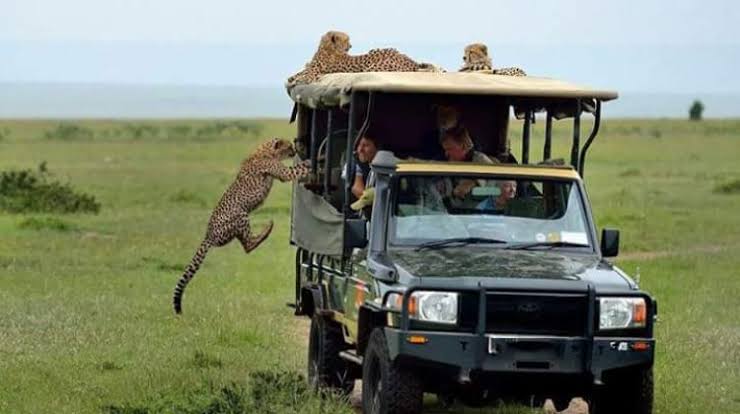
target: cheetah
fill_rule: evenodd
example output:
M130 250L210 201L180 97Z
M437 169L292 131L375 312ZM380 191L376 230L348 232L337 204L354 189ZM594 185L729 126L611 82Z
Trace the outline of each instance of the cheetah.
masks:
M310 159L291 167L284 166L280 161L295 156L295 149L290 142L279 138L275 138L261 144L254 153L243 160L236 178L223 195L210 217L205 236L191 261L185 269L174 290L173 303L175 313L179 315L182 311L181 303L184 290L199 268L211 247L221 247L236 239L241 243L245 253L249 253L258 247L271 233L273 226L272 220L257 235L253 235L250 226L249 213L261 205L269 193L274 179L276 178L284 182L299 179L309 174Z
M490 58L488 55L488 50L486 45L481 43L474 43L466 46L464 50L463 60L464 62L463 66L458 70L461 72L478 71L487 70L492 70L492 63Z
M488 49L486 45L481 43L474 43L466 46L464 50L464 54L463 58L464 64L458 71L463 72L488 71L493 74L511 76L527 76L525 71L516 67L511 67L494 69L490 58L488 54Z
M290 87L299 84L311 83L319 79L321 75L331 73L382 72L388 72L441 71L441 69L431 64L417 62L393 48L373 49L362 55L348 55L351 45L348 34L337 31L330 31L322 36L318 49L311 60L303 70L288 78L286 86Z

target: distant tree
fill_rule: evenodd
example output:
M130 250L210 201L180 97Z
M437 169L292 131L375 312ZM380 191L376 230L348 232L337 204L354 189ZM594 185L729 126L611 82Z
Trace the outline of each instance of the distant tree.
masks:
M698 121L702 120L702 117L704 109L705 108L702 102L698 100L695 100L692 104L689 110L689 119L694 121Z

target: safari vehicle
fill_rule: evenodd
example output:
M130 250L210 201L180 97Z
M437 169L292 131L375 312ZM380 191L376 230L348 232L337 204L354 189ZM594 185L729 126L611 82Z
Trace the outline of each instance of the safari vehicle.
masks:
M604 258L618 255L619 231L603 228L599 241L583 181L585 156L599 129L602 103L617 98L616 92L590 89L551 79L471 73L360 73L324 75L318 82L294 87L287 91L295 103L292 120L296 120L298 156L314 160L309 180L293 185L291 243L296 246L294 314L312 318L308 350L308 379L315 388L349 392L357 379L362 379L362 406L365 413L417 413L423 410L423 393L435 393L446 404L455 399L473 406L497 400L539 401L550 397L561 410L574 395L588 399L593 413L651 413L653 396L654 320L658 304L627 275ZM479 151L501 160L496 164L438 162L439 146L435 109L438 104L457 108ZM371 210L358 213L352 209L351 180L342 180L342 172L353 178L355 142L362 136L372 136L381 148L372 163L374 194ZM568 166L551 162L552 127L555 122L573 122ZM530 128L538 113L545 124L543 162L530 163ZM523 123L520 161L511 154L507 135L512 111ZM465 179L475 184L463 202L453 202L440 188ZM500 206L502 182L517 186L515 196ZM591 130L581 145L581 117L592 114Z

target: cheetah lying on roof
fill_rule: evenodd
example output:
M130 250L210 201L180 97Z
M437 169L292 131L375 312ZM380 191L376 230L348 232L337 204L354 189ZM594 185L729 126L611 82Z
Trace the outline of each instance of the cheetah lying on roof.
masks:
M511 67L495 69L493 68L491 60L488 54L488 49L486 45L481 43L473 43L465 47L463 59L464 64L458 71L463 72L489 71L493 74L512 76L526 76L526 73L521 69L517 67Z
M310 62L306 65L305 69L288 78L287 83L288 87L298 84L304 84L316 81L321 75L330 73L371 72L403 72L426 71L441 71L433 65L417 62L393 48L373 49L362 55L349 55L348 52L351 47L349 36L345 33L337 31L330 31L322 36L318 49Z
M173 306L176 313L181 313L181 301L185 288L198 270L210 248L223 246L237 238L245 252L249 253L255 249L270 235L273 225L272 221L255 236L251 230L249 213L261 205L269 193L274 179L282 181L292 181L309 175L309 160L292 167L284 166L281 161L295 155L294 146L286 140L274 138L258 146L256 151L244 160L235 180L226 191L211 215L204 239L175 287L173 297Z

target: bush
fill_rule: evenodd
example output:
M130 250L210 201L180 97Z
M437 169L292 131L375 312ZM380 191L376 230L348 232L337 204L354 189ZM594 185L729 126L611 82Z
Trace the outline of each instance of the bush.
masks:
M75 124L67 123L59 123L55 129L48 131L43 136L48 139L74 140L81 139L90 139L94 137L93 131L87 128L79 126Z
M91 195L75 192L69 184L64 184L50 180L50 175L47 170L45 162L40 164L38 172L30 170L13 170L0 172L0 210L12 213L32 213L36 212L47 213L98 213L100 209L100 203Z
M689 119L695 121L700 121L702 118L703 112L705 107L704 106L702 102L698 100L695 100L692 104L689 110Z
M738 179L733 181L722 184L716 186L714 190L715 193L726 194L740 194L740 179Z
M126 124L123 128L123 133L135 139L150 138L154 138L159 136L160 128L150 125L130 124Z

